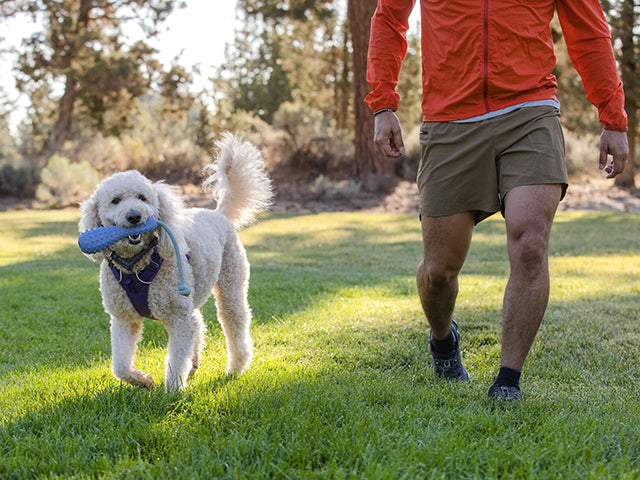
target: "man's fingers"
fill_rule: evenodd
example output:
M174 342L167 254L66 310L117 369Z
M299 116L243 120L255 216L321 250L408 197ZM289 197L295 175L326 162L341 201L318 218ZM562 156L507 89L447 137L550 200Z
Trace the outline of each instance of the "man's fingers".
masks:
M624 169L628 160L629 149L626 132L621 132L604 129L601 135L599 163L600 169L604 169L608 174L606 178L612 178L621 173ZM612 162L607 166L608 155L612 155Z
M390 142L389 136L381 132L376 132L376 136L374 140L384 154L388 156L392 156L393 154L392 148Z
M375 122L374 141L385 155L391 157L398 157L404 153L404 145L402 139L401 128L398 120L395 114L391 111L387 111L376 116Z
M404 154L405 150L404 144L403 142L401 130L397 129L392 131L392 138L389 139L389 143L393 151L398 153L398 155Z
M599 157L599 169L601 170L605 168L607 160L607 152L604 146L602 145L600 146Z

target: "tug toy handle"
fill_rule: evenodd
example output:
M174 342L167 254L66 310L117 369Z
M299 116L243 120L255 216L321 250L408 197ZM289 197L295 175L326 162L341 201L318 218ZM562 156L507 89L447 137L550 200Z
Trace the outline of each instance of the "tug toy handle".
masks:
M181 257L178 245L176 240L169 227L163 222L158 220L157 223L159 225L166 231L170 238L174 247L176 255L177 262L180 278L180 284L178 289L181 296L189 296L191 292L191 289L187 287L184 282L184 278L182 266Z

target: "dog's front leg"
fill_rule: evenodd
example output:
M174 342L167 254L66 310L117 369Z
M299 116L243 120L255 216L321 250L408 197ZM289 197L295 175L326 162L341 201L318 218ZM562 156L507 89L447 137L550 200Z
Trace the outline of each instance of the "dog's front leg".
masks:
M111 321L112 364L112 371L115 377L133 385L154 389L155 385L151 376L137 369L133 364L138 342L140 341L142 332L142 320L138 321L134 321L122 320L112 316Z
M187 379L193 368L194 352L198 339L198 327L193 317L185 317L166 322L165 325L168 335L168 341L165 374L165 391L169 392L178 389L184 389L187 385Z

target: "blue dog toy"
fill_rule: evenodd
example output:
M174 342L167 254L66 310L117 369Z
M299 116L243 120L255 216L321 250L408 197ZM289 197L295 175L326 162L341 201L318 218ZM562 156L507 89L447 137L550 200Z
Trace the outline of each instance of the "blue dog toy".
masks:
M130 228L125 228L118 225L98 227L92 228L81 233L79 237L78 242L81 251L87 254L91 254L99 252L107 248L114 243L126 237L149 232L157 228L158 224L157 220L151 215L146 222L140 225Z
M180 253L176 240L168 226L164 222L156 220L153 216L150 216L145 223L131 228L125 228L117 225L92 228L81 233L78 239L78 243L82 253L91 254L99 252L107 248L114 243L124 238L150 232L160 226L165 229L171 240L175 250L180 279L179 293L183 296L188 296L192 291L185 285Z

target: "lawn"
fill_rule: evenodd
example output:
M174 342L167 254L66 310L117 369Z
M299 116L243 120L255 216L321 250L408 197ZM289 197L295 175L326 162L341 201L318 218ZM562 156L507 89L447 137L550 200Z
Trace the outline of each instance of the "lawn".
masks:
M549 308L523 373L524 402L506 405L489 401L485 394L499 366L500 309L508 273L503 222L498 216L480 224L462 275L456 315L462 334L463 358L473 380L468 384L450 384L434 378L430 363L427 325L419 306L413 274L422 252L416 215L341 213L314 215L268 216L240 233L252 264L250 299L254 315L255 360L242 377L225 378L225 345L212 300L203 310L210 332L200 368L186 392L169 395L120 384L110 373L109 323L98 292L98 266L80 254L77 244L77 209L55 211L12 211L0 213L0 478L238 478L328 479L505 478L640 478L640 215L581 211L559 214L552 233L551 254L552 291ZM136 363L162 383L166 335L160 324L147 320Z

